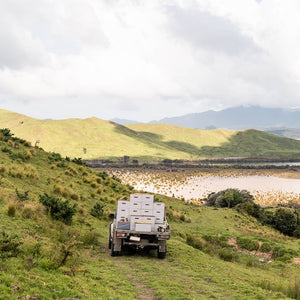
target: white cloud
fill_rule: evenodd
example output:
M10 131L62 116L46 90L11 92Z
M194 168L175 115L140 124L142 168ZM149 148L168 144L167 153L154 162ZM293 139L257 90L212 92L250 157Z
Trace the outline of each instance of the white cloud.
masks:
M234 105L253 104L273 106L300 107L300 93L298 88L300 79L300 39L299 2L295 0L280 1L276 0L229 0L225 1L207 0L179 0L175 1L159 0L144 1L140 0L55 0L51 1L15 0L8 1L0 0L0 107L26 113L30 111L32 116L52 118L76 117L94 115L104 118L120 117L148 120L209 109L219 109Z

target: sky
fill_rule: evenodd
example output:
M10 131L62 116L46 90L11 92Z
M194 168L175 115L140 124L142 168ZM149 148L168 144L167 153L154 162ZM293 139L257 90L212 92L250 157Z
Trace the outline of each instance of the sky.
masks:
M0 108L43 119L86 118L94 116L102 119L121 118L143 122L209 110L219 110L234 106L260 105L265 107L300 108L300 0L171 0L0 0Z

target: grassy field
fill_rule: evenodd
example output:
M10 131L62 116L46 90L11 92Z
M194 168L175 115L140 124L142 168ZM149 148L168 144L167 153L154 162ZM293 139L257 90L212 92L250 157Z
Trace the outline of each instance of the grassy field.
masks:
M157 260L155 252L125 252L121 257L111 257L108 248L108 214L115 211L117 198L132 192L130 186L123 185L116 177L110 177L104 172L96 172L82 165L63 159L58 154L46 152L22 140L10 137L8 133L1 131L0 136L0 221L1 226L0 241L0 299L211 299L300 299L299 272L299 239L287 237L268 227L260 225L255 219L231 209L218 209L187 204L177 199L156 195L156 200L165 202L172 235L171 239L168 243L168 254L165 260ZM54 196L67 206L77 205L72 220L68 225L63 216L51 215L39 201L46 192L49 197ZM251 252L240 246L237 242L240 238L260 243L260 249ZM103 205L103 213L95 216L93 209L96 203ZM282 256L274 255L277 248L281 249ZM263 252L263 244L269 245L268 252Z
M254 157L277 158L300 158L300 141L283 138L255 130L237 131L231 131L219 129L211 130L204 130L187 128L164 124L133 124L125 126L96 118L57 120L38 120L0 109L0 128L9 128L15 135L27 140L33 145L37 145L48 151L57 152L64 156L79 157L86 159L93 159L102 158L115 160L129 155L131 159L146 160L181 159L195 159L211 157Z

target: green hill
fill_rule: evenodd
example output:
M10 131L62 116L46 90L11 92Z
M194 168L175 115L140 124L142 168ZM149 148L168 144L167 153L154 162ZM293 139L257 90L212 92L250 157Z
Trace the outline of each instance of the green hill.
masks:
M99 158L110 159L115 159L126 156L143 160L182 159L194 159L212 157L254 157L277 158L300 158L300 141L280 137L255 130L231 131L219 129L207 130L194 129L165 124L132 124L125 126L96 118L57 120L38 120L0 109L0 128L9 128L15 135L27 140L33 145L37 145L48 151L57 152L64 156L79 157L86 159L95 159Z
M131 192L131 187L122 185L117 178L107 176L106 172L96 172L80 164L64 159L58 154L45 152L39 148L30 146L28 142L10 136L9 131L1 130L0 138L0 299L209 299L299 299L299 266L293 257L299 256L299 240L284 236L271 228L261 225L254 219L235 210L195 206L176 199L156 195L156 199L165 202L172 234L171 239L168 243L168 252L166 260L156 259L155 252L125 253L119 257L110 257L108 249L108 214L116 209L116 199ZM240 238L244 243L260 245L261 251L248 252L243 246L234 246ZM41 201L54 209L47 212Z

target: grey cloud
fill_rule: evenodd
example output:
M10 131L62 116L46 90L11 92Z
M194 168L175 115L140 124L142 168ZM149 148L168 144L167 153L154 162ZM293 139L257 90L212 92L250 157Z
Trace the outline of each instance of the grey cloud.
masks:
M173 6L165 6L166 12L169 16L169 29L175 36L180 38L193 45L193 47L202 48L209 51L222 52L231 56L241 55L243 53L258 53L260 50L251 39L241 34L235 26L227 19L212 15L207 12L202 12L195 8L194 10L188 9L183 9Z

